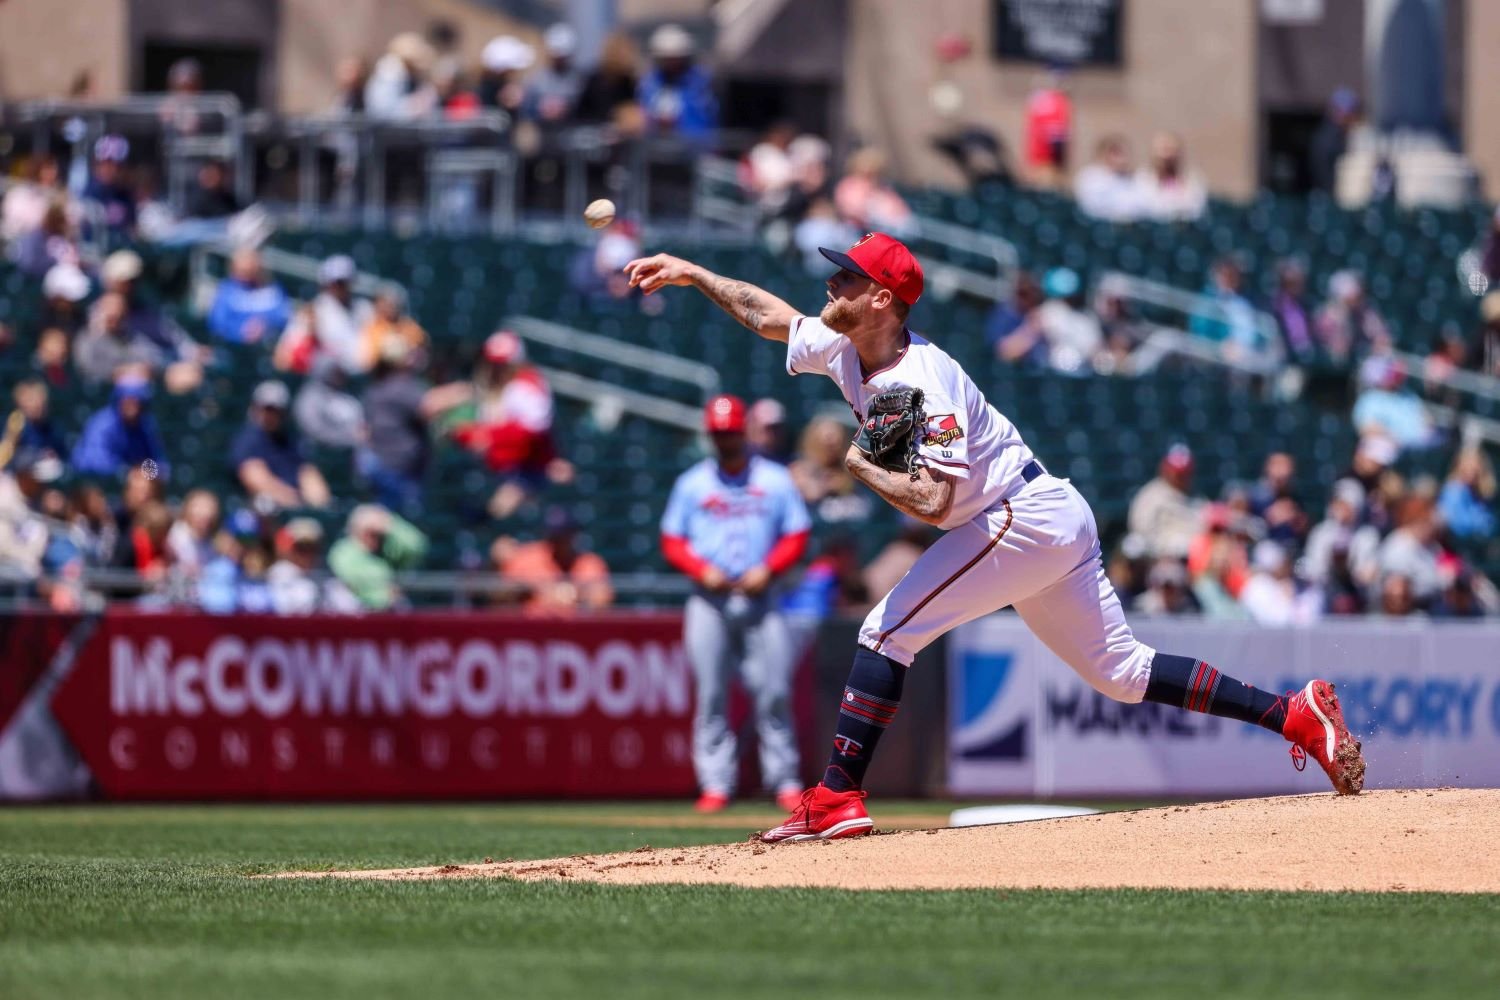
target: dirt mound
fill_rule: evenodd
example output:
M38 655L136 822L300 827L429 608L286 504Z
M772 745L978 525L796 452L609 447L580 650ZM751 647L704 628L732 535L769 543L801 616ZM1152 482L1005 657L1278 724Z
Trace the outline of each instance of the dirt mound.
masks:
M1500 826L1500 790L1382 790L1351 798L1328 794L1210 803L987 827L902 832L834 842L767 846L752 842L696 848L642 849L629 853L548 860L298 875L386 879L477 877L583 880L616 884L717 883L756 887L813 886L852 889L1062 888L1144 887L1197 889L1500 892L1500 864L1494 853L1493 834Z

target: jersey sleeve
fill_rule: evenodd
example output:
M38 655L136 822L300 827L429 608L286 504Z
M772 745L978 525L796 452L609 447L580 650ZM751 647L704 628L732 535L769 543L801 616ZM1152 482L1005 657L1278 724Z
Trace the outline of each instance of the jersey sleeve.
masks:
M923 406L926 421L917 433L917 451L920 464L961 479L967 479L971 477L969 443L970 419L968 406L962 397L933 391L927 393Z
M833 359L846 342L841 336L828 328L818 318L799 315L792 320L788 334L786 367L789 374L818 374L829 375Z
M661 534L686 539L689 529L690 511L692 506L690 476L686 474L677 479L670 494L662 519L660 528Z

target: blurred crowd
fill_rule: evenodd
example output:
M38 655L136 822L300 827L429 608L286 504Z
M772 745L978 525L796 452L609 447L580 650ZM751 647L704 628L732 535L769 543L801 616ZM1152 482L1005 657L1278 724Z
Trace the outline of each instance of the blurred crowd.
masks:
M1326 616L1370 614L1467 618L1500 613L1500 592L1463 554L1494 534L1496 481L1490 459L1478 448L1460 448L1445 478L1406 477L1396 470L1399 448L1388 436L1365 434L1327 499L1322 520L1315 522L1308 512L1309 495L1291 454L1267 455L1260 478L1252 483L1230 483L1216 499L1195 490L1195 457L1186 445L1175 445L1161 458L1156 476L1136 493L1129 508L1128 533L1109 560L1108 572L1123 601L1145 615L1199 614L1216 619L1246 619L1267 625L1308 625Z

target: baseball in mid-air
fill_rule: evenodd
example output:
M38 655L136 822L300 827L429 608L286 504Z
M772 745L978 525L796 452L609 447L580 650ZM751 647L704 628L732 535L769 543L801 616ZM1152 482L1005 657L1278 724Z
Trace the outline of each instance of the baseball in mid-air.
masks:
M597 199L589 204L584 211L584 217L589 226L594 229L604 228L613 222L616 214L616 206L610 199Z

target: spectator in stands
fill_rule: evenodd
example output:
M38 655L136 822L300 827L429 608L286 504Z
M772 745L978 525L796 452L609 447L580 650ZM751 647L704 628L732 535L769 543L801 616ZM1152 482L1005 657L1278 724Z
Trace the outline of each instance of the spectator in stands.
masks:
M519 588L517 598L528 613L551 616L568 614L578 610L592 610L609 606L614 601L609 570L602 557L578 548L579 525L564 509L553 507L544 512L544 540L517 545L502 537L492 549L492 556L501 576Z
M1461 407L1461 394L1449 383L1454 374L1467 368L1470 353L1468 341L1454 324L1448 323L1439 334L1438 342L1423 361L1422 372L1422 395L1433 402L1454 407Z
M1292 551L1298 549L1308 530L1308 519L1296 494L1296 462L1292 455L1285 452L1276 452L1266 456L1261 477L1251 489L1248 497L1250 512L1264 523L1267 537Z
M477 88L477 96L482 107L501 110L513 115L519 115L525 98L525 90L520 76L535 63L535 50L516 36L505 35L492 38L481 52L482 73Z
M1324 353L1336 363L1343 364L1353 356L1362 356L1366 353L1388 349L1392 342L1388 328L1379 313L1367 303L1362 278L1353 270L1341 270L1331 276L1328 283L1329 299L1318 312L1315 325L1317 337Z
M43 303L36 327L43 330L59 330L69 341L87 324L87 316L82 304L90 293L91 283L87 275L75 263L59 263L47 271L42 284Z
M128 160L130 149L128 141L122 136L110 134L101 137L96 141L93 150L94 165L91 177L80 193L91 222L98 222L108 235L115 238L131 238L136 227L136 206L134 193L125 176L124 164Z
M72 497L72 516L69 523L69 534L83 558L86 566L103 567L112 565L119 538L119 528L105 492L96 484L86 483L75 486Z
M1357 479L1345 478L1335 483L1324 519L1309 532L1303 556L1302 572L1306 579L1330 592L1329 605L1334 605L1333 594L1353 589L1358 606L1363 604L1363 594L1373 582L1378 570L1379 531L1371 525L1361 523L1366 497L1365 489ZM1346 608L1339 613L1353 613Z
M166 312L140 294L139 282L145 267L139 255L128 249L109 254L100 271L105 291L123 296L126 302L126 316L124 322L130 341L145 340L160 350L168 391L175 393L191 391L202 381L201 363L210 357L210 352L191 338Z
M1488 280L1491 288L1500 288L1500 205L1497 205L1492 216L1491 227L1485 240L1481 263L1481 267Z
M872 507L868 492L857 489L857 482L847 468L845 461L850 433L845 423L837 418L821 417L809 421L800 439L798 458L788 466L792 479L819 525L861 524L870 518Z
M0 583L35 585L42 577L43 561L49 541L48 527L38 508L38 501L44 485L36 474L36 462L31 453L24 453L9 469L0 469Z
M68 220L76 222L74 207L69 204L67 191L62 182L61 172L56 159L49 156L35 159L29 164L26 176L10 185L0 203L0 242L10 243L41 227L49 207L61 200Z
M1149 328L1141 322L1128 303L1126 290L1119 281L1107 276L1096 285L1093 309L1105 341L1104 348L1094 359L1095 369L1102 373L1129 373L1132 367L1132 353L1149 337Z
M1383 577L1380 583L1377 607L1379 613L1386 616L1401 617L1420 613L1416 603L1412 582L1409 578L1399 573L1392 573Z
M863 147L851 155L846 166L846 173L834 189L834 200L840 214L862 232L881 231L899 236L909 231L913 213L907 203L884 178L887 162L885 154L874 147Z
M1237 600L1249 575L1249 544L1254 534L1254 518L1238 516L1228 503L1217 502L1204 505L1202 515L1202 530L1190 541L1186 565L1195 599L1207 616L1217 618L1233 618L1244 617Z
M781 606L802 646L810 640L818 623L838 610L849 611L869 607L869 595L863 581L858 546L850 534L839 532L822 539L817 556L810 562L795 585L786 591Z
M984 336L997 357L1010 362L1027 362L1037 367L1046 365L1046 349L1038 313L1038 309L1045 300L1041 285L1030 272L1022 271L1017 274L1011 302L997 301L986 321Z
M583 76L573 61L577 47L577 34L569 24L560 22L549 27L543 37L543 49L548 62L526 81L523 111L527 118L545 123L560 123L571 119L583 87Z
M861 233L839 215L831 198L819 196L807 203L792 231L792 242L807 272L820 278L827 278L828 262L818 247L848 245L858 240Z
M863 571L863 591L867 594L888 594L923 554L937 540L939 533L928 524L911 517L903 517L900 533L884 546Z
M1072 128L1072 101L1066 90L1062 69L1054 67L1047 72L1028 97L1025 112L1025 163L1035 183L1049 187L1060 186L1066 175Z
M307 439L321 446L337 449L351 449L362 443L366 436L364 411L359 399L345 391L348 376L334 359L325 355L314 360L309 377L298 391L293 404L292 414L298 431Z
M756 401L747 410L745 431L747 443L751 454L786 466L794 458L788 429L786 409L778 400L767 397Z
M392 338L400 341L406 348L412 363L420 365L425 355L428 340L426 332L407 312L407 297L405 289L394 283L385 283L373 299L369 317L362 330L362 363L365 370L376 364Z
M614 124L629 134L639 132L643 122L643 115L635 100L638 87L639 54L633 40L627 31L616 31L605 38L597 67L585 79L575 110L574 119L581 124Z
M231 187L231 179L225 164L217 160L207 160L199 166L193 187L188 191L184 207L184 217L190 219L214 220L225 219L242 210L244 206Z
M1381 434L1372 434L1361 437L1344 478L1351 478L1358 482L1365 491L1365 506L1360 516L1361 523L1370 523L1383 532L1389 527L1389 516L1381 502L1382 483L1399 455L1399 449L1391 439Z
M1308 150L1308 171L1311 190L1332 194L1335 190L1338 162L1347 150L1349 135L1360 120L1361 104L1359 97L1350 88L1340 87L1330 96L1324 118L1310 140Z
M245 493L256 503L265 503L277 508L326 507L331 499L328 487L320 471L309 462L287 418L290 395L285 384L275 381L264 381L255 388L246 424L234 439L229 456L230 464Z
M1422 449L1439 444L1439 436L1422 401L1407 387L1404 366L1392 358L1376 356L1366 360L1360 370L1361 391L1354 405L1352 419L1355 427L1362 435L1382 434L1388 437L1401 449Z
M17 269L32 279L41 279L58 264L79 267L82 258L78 242L77 229L70 220L65 199L59 198L49 204L45 210L39 226L22 235L16 244L14 253Z
M1190 588L1186 569L1180 559L1162 558L1153 563L1147 578L1147 588L1135 601L1133 609L1141 614L1159 616L1197 613L1199 607Z
M354 509L349 516L345 535L335 543L329 553L328 564L337 579L348 589L363 608L369 610L387 610L405 604L405 599L394 580L396 572L412 568L419 564L427 551L427 538L418 528L382 507L374 504L362 504Z
M141 467L149 479L158 474L163 480L169 477L169 464L164 446L154 418L149 409L151 393L149 382L136 375L127 375L116 382L109 403L90 417L72 453L69 465L78 473L116 476L133 467Z
M183 502L180 515L167 533L165 546L170 551L173 563L184 576L195 580L215 555L214 539L220 527L221 511L218 497L208 490L197 489L188 493Z
M1252 620L1261 625L1275 627L1312 624L1321 616L1322 596L1319 591L1301 586L1295 577L1292 563L1285 549L1274 541L1265 540L1258 543L1254 550L1253 569L1240 594L1240 600Z
M341 58L336 65L335 76L336 95L328 113L337 117L365 113L365 89L368 83L370 71L367 61L361 56L354 55Z
M148 376L156 374L165 367L167 359L158 345L144 337L135 336L126 324L128 308L125 298L115 292L100 297L91 311L89 326L78 340L73 352L76 368L86 382L97 384L112 382L120 370L129 369L145 372Z
M1052 370L1069 375L1083 376L1093 373L1096 360L1104 350L1104 335L1098 319L1084 308L1082 283L1077 273L1069 267L1051 269L1043 278L1042 287L1045 300L1036 312L1036 324L1045 347L1047 364Z
M395 36L390 42L386 53L377 60L364 89L364 111L372 117L399 120L411 120L428 116L436 108L436 93L428 78L434 56L432 48L417 32L405 32Z
M1452 467L1439 495L1438 508L1444 524L1452 535L1459 538L1489 538L1494 534L1495 526L1494 504L1496 495L1496 479L1492 465L1482 449L1473 446L1461 449L1455 458Z
M601 231L592 247L581 247L570 266L569 278L571 286L577 293L588 298L601 307L638 297L623 276L624 265L640 255L641 249L637 227L628 219L618 218Z
M1485 295L1480 304L1482 326L1478 337L1481 362L1481 372L1488 375L1500 377L1500 287Z
M788 199L795 180L795 173L789 149L797 134L796 125L789 121L781 120L772 123L746 155L741 165L741 179L746 192L756 199L763 217L770 218L781 214Z
M1382 542L1377 557L1378 570L1382 581L1394 575L1408 580L1412 598L1420 606L1435 598L1441 588L1440 565L1441 550L1438 545L1438 526L1432 501L1419 497L1407 497L1396 508L1396 527Z
M497 519L509 517L526 499L549 483L560 484L572 480L572 465L557 455L552 436L554 412L550 388L540 371L525 363L524 343L511 331L498 331L486 340L474 382L459 382L435 388L425 404L429 417L473 403L475 419L458 424L451 433L455 442L480 456L500 481L488 504L488 512Z
M1444 587L1431 606L1430 612L1434 618L1476 618L1484 616L1487 610L1477 592L1482 586L1481 582L1476 580L1474 572L1465 567L1446 568L1443 574Z
M1196 171L1187 165L1181 138L1173 133L1160 132L1151 141L1151 163L1136 173L1143 216L1158 221L1196 220L1203 212L1207 202L1206 188Z
M1138 220L1142 215L1141 190L1137 182L1129 142L1123 135L1110 134L1099 141L1093 160L1078 171L1074 181L1074 193L1080 211L1093 217L1112 222L1128 223Z
M15 407L0 426L0 468L7 468L18 455L25 454L62 461L68 453L61 435L51 419L49 412L49 394L45 383L37 379L25 379L16 383L12 393Z
M285 290L265 272L259 251L246 246L236 251L231 258L229 275L219 283L207 319L207 325L211 333L224 340L234 343L252 344L279 337L291 317L291 302Z
M308 371L316 355L326 354L332 357L350 374L361 374L366 368L363 331L373 316L373 308L368 300L354 297L353 284L358 271L352 258L341 254L328 257L319 267L320 290L313 302L310 313L298 315L288 326L277 348L279 366L296 371Z
M174 555L167 542L172 524L172 516L168 507L160 501L150 501L137 513L130 529L129 544L133 559L130 567L150 584L153 591L165 597L170 582L168 578L175 573Z
M1303 365L1318 361L1319 351L1311 314L1306 303L1306 268L1301 262L1293 259L1279 261L1276 268L1277 284L1271 303L1271 309L1288 356Z
M356 454L356 466L371 488L378 502L388 508L411 514L419 508L422 500L422 483L429 457L428 410L425 402L428 386L413 371L418 356L405 337L393 330L387 332L362 400L366 423L366 441Z
M277 561L267 570L266 581L272 610L279 615L304 615L319 612L351 613L360 610L360 604L338 579L321 579L324 532L318 521L308 517L298 517L290 520L276 536Z
M678 24L665 24L655 30L648 43L653 66L640 81L637 96L649 127L658 133L674 134L691 141L707 139L719 125L719 107L708 71L695 62L697 45L692 36Z
M1203 295L1215 305L1212 312L1194 314L1190 321L1190 330L1197 335L1220 344L1228 357L1241 361L1252 361L1273 346L1262 341L1255 309L1243 291L1243 268L1234 256L1224 256L1214 262Z
M1199 528L1204 502L1191 494L1195 459L1186 444L1173 444L1161 460L1156 477L1142 487L1131 501L1128 516L1128 531L1143 538L1148 554L1154 558L1164 557L1185 558Z
M266 576L270 563L270 556L265 543L260 519L251 511L242 509L234 512L228 519L226 527L215 536L215 556L203 567L196 584L197 603L205 611L218 614L229 614L237 612L266 613L272 610L271 595Z

